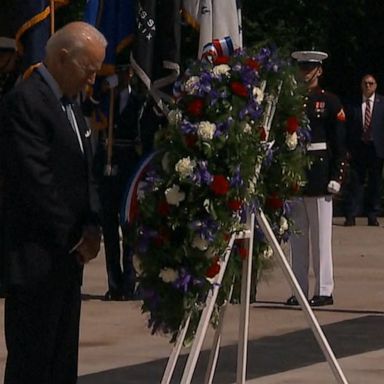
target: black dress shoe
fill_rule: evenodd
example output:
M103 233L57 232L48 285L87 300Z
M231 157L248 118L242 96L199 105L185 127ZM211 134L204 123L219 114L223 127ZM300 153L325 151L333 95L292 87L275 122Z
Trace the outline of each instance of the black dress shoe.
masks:
M321 306L332 305L333 303L333 298L331 294L331 296L327 296L321 295L320 296L316 295L309 301L310 306L315 307Z
M375 218L368 218L368 226L378 226L380 225L377 219Z
M290 299L289 297L285 303L285 305L294 306L300 305L299 304L295 296L291 296Z
M355 218L349 217L347 217L344 223L344 226L354 226L356 225Z

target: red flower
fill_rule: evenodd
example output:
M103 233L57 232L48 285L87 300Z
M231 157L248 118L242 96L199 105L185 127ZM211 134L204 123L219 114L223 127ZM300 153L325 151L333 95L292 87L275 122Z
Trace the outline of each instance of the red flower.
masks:
M168 216L170 211L170 207L168 203L164 200L160 201L157 207L157 212L162 216Z
M260 63L256 60L251 58L247 58L249 59L246 59L245 64L253 69L257 71L260 67Z
M214 258L213 258L211 266L207 269L206 274L206 275L208 278L212 278L216 276L219 273L220 269L219 259L220 258L216 257Z
M185 137L185 142L187 147L189 148L193 148L195 145L198 139L197 135L193 134L186 134Z
M243 247L239 247L238 249L238 253L241 259L244 260L248 257L249 250L247 248Z
M245 85L240 82L236 81L230 83L230 87L233 93L239 96L243 97L247 97L248 95L248 90Z
M242 205L242 201L237 199L231 199L233 200L229 200L227 206L233 211L238 211L240 210Z
M203 112L204 104L203 100L199 98L195 98L189 103L188 104L186 110L188 114L194 117L198 117L202 116Z
M299 124L298 120L296 116L292 116L288 118L286 124L286 129L289 134L292 134L296 132L299 126Z
M224 195L228 192L230 184L229 183L227 179L222 175L213 175L213 180L210 186L210 189L217 195Z
M224 64L228 64L229 60L229 57L227 56L219 56L215 58L214 63L216 65Z
M275 210L281 209L283 207L283 203L284 203L282 199L278 197L274 192L273 194L267 197L266 199L266 203L267 207L271 208Z
M259 129L260 139L261 141L265 141L267 136L266 132L264 128L265 127L260 127Z

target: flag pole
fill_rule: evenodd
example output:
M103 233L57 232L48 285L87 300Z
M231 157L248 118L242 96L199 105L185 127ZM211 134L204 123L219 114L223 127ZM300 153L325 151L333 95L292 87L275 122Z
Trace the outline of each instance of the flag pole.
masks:
M55 31L55 0L50 0L50 27L51 35L53 35Z
M112 176L112 161L113 139L113 134L114 112L114 100L115 94L114 90L115 90L112 86L110 89L109 114L108 124L107 153L107 161L105 169L105 172L104 172L106 176Z

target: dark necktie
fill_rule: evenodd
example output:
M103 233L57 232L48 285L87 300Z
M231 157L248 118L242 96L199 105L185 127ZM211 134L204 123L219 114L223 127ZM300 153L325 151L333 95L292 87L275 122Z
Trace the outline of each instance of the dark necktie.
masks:
M372 117L371 110L371 101L368 99L366 99L366 105L364 117L363 136L363 141L367 143L370 139L371 141L371 115Z

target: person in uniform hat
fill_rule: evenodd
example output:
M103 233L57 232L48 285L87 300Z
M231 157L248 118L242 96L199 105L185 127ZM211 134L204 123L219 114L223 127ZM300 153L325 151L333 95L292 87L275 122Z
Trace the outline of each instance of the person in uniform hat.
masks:
M309 120L311 136L311 142L308 146L307 151L312 160L312 164L307 173L307 182L302 191L302 196L295 199L292 203L292 215L297 231L291 237L292 269L304 293L308 298L309 290L309 281L308 276L310 255L312 260L315 277L315 284L313 296L309 301L311 306L333 305L333 291L334 287L332 253L332 196L339 192L344 176L345 157L344 138L344 127L345 115L339 98L335 95L322 89L319 85L319 79L323 72L322 61L328 57L327 53L316 51L297 51L292 53L292 57L297 61L299 69L299 77L307 89L304 106ZM287 300L286 305L297 305L298 301L294 295Z
M371 74L365 74L361 80L361 97L346 108L347 123L346 128L346 132L347 146L350 157L350 166L349 179L345 193L345 226L355 226L355 218L359 212L359 207L364 195L365 205L365 211L368 221L368 226L380 226L377 218L381 210L381 191L382 175L384 159L384 97L376 92L377 84L375 77ZM367 182L365 191L365 182Z
M107 127L99 131L96 149L94 171L99 184L102 213L102 226L106 263L108 289L104 296L105 300L110 301L130 300L134 298L136 276L132 262L132 253L128 243L129 230L124 223L120 223L120 211L123 198L127 187L128 181L132 175L141 157L143 151L139 120L143 105L143 101L141 97L132 86L131 82L133 74L130 66L125 65L117 68L117 73L101 80L100 95L95 99L100 100L100 105L109 104L111 93L114 97L113 104L113 116L108 119L112 125L110 135ZM111 137L111 147L107 144Z

